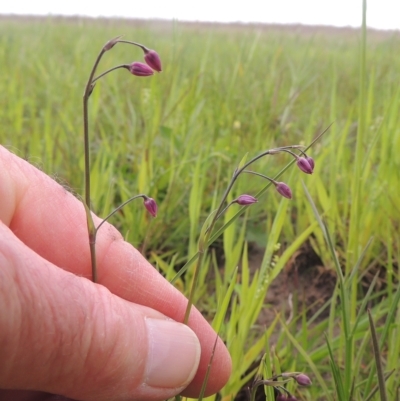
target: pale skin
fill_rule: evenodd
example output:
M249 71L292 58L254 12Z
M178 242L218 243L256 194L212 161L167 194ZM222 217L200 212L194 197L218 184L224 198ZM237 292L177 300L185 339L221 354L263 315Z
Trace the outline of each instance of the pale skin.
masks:
M163 400L180 393L190 397L198 396L217 335L198 311L193 307L189 322L190 329L176 322L183 322L187 299L158 273L135 248L123 240L121 235L112 225L105 223L97 234L98 285L91 282L91 267L84 208L78 199L45 174L0 146L0 401L20 401L71 400L94 401ZM206 394L216 393L226 382L231 372L231 359L223 342L218 339ZM142 207L140 201L127 207ZM102 221L95 216L96 225Z

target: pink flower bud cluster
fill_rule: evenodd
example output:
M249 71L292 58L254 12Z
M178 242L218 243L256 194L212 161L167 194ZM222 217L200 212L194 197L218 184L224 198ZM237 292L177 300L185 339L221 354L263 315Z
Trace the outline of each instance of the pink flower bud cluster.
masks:
M130 65L129 69L132 74L136 76L149 76L154 74L154 71L161 72L162 70L161 60L159 56L156 51L143 48L145 54L144 59L146 63L138 62L134 62Z

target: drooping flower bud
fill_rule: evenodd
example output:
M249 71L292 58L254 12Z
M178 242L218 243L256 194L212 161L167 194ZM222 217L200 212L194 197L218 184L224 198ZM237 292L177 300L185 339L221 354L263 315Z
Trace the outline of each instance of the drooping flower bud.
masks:
M113 48L116 43L118 43L119 39L123 36L118 36L110 40L103 46L103 50L106 51L107 51Z
M279 401L287 401L287 399L288 399L286 394L280 393L276 396L276 399L274 400Z
M276 190L277 190L279 194L288 199L292 199L292 192L290 188L286 183L282 182L274 182Z
M149 66L154 70L158 72L162 71L161 61L159 56L157 52L153 50L146 49L144 50L145 54L144 59L148 66Z
M297 160L297 165L300 169L302 171L307 174L312 174L313 170L313 169L308 160L304 157L298 157Z
M130 72L134 75L137 76L150 76L154 74L154 71L146 64L139 62L133 62L129 67Z
M302 373L301 373L297 375L296 374L295 379L299 385L304 386L308 386L312 384L312 383L309 377L306 375Z
M306 159L308 162L313 172L315 165L315 163L312 157L308 156L307 155Z
M156 203L154 199L149 197L145 197L144 200L144 206L153 217L156 217L157 215L158 208Z
M242 206L249 205L254 204L252 203L256 203L259 201L254 197L253 196L246 194L242 194L244 195L240 195L233 203L236 203Z

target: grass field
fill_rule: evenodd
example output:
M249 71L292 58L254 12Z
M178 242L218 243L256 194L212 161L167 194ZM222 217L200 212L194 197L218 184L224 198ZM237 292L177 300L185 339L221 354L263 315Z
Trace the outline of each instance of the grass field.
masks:
M216 327L232 353L234 370L230 381L219 396L230 401L252 377L264 352L262 372L267 378L278 372L301 371L312 377L313 385L305 389L290 385L289 390L302 400L370 400L386 399L377 389L380 367L386 375L394 369L385 386L388 400L399 400L400 320L399 298L400 214L400 60L398 56L400 33L356 30L291 26L192 24L119 20L47 19L0 17L0 142L81 195L83 191L82 93L93 62L104 43L118 34L157 50L163 62L163 73L147 78L137 78L120 69L98 83L90 100L92 202L94 211L102 217L135 193L146 193L156 199L160 210L155 220L135 204L126 207L110 221L171 280L182 266L197 254L201 226L221 198L235 168L246 154L248 160L265 149L296 144L307 145L333 122L328 131L308 152L316 162L314 175L304 175L293 165L280 178L292 188L293 200L283 199L260 178L247 175L235 184L229 200L245 192L258 197L259 201L236 216L240 206L231 206L217 227L219 233L202 263L194 301ZM273 281L305 245L312 247L322 262L323 268L337 278L333 296L312 316L301 301L302 291L293 292L292 320L283 312L265 327L260 327L259 314L268 307L264 299ZM120 44L105 55L98 71L143 58L140 50ZM289 155L281 154L261 159L254 169L273 178L292 160ZM194 263L173 283L188 296ZM372 338L367 307L375 323L381 356L379 364L372 351ZM264 251L256 270L249 263L249 253L254 246ZM327 318L318 317L324 308Z

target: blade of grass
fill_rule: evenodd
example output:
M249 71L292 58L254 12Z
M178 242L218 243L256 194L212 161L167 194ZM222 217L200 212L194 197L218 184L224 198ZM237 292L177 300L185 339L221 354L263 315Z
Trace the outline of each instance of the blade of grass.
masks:
M373 348L374 352L376 368L379 387L380 397L381 401L388 401L386 390L386 386L382 363L380 354L380 350L375 325L372 316L371 311L368 309L367 313L369 318L371 334Z

